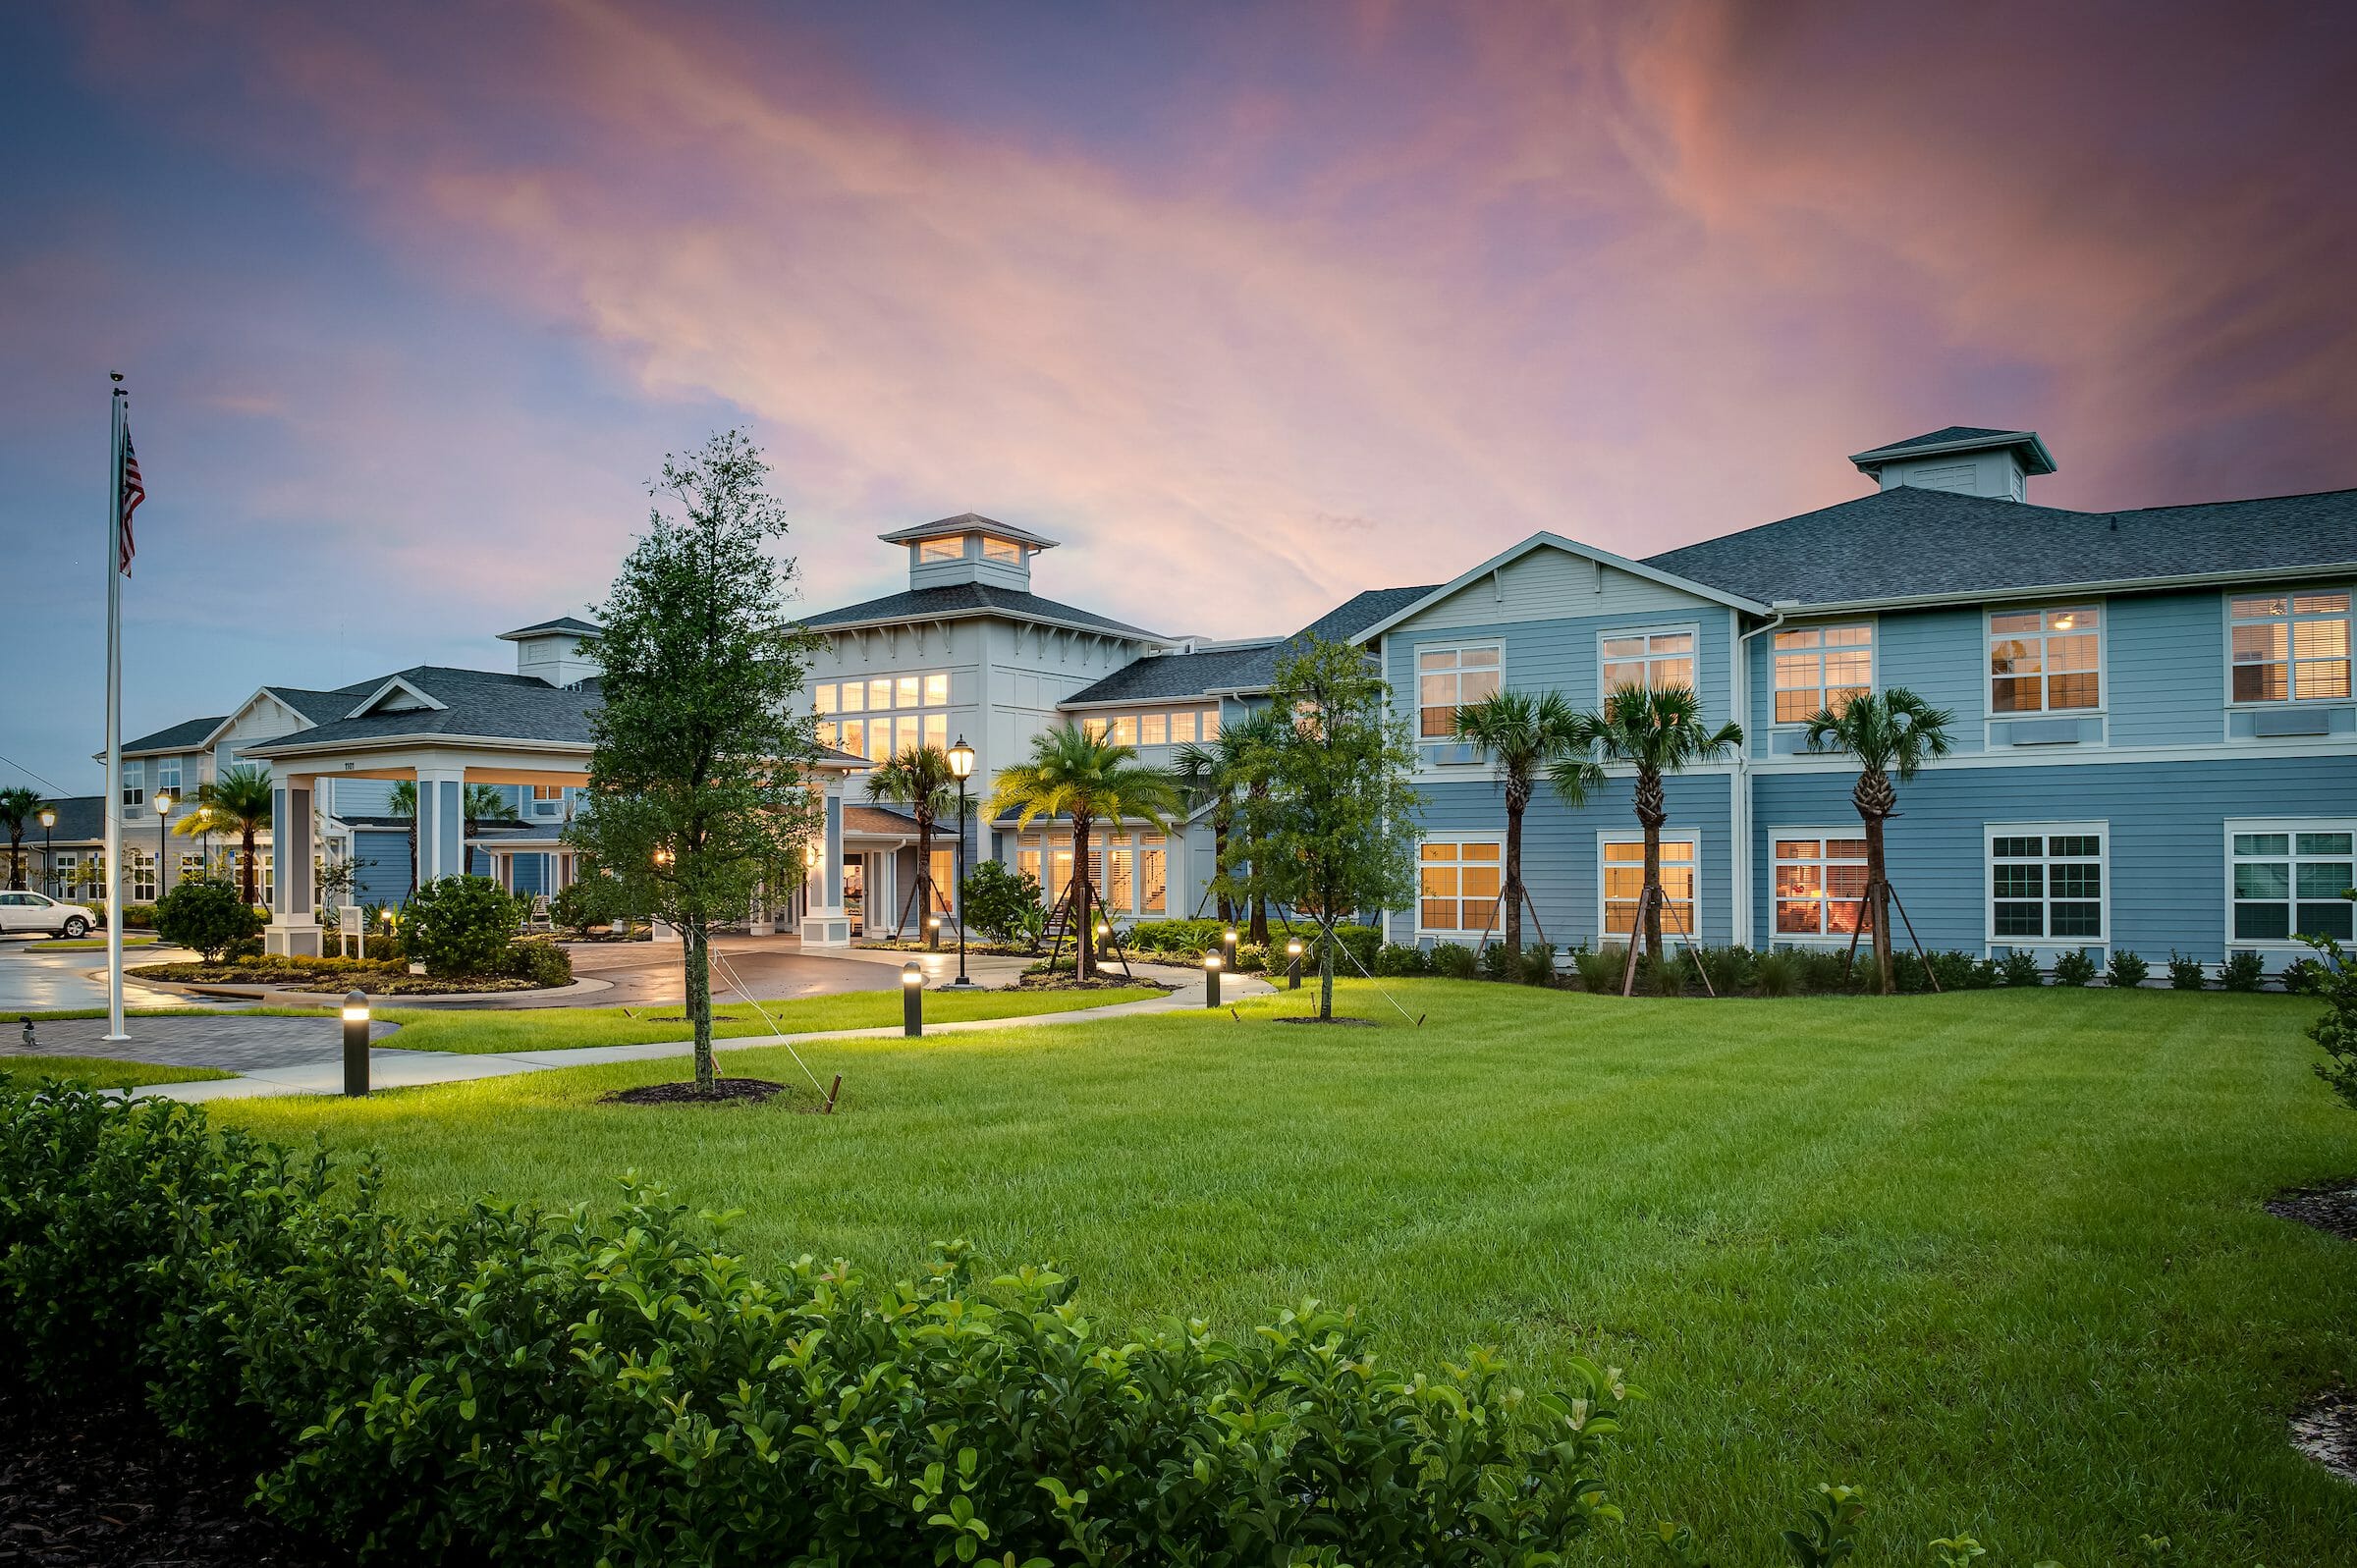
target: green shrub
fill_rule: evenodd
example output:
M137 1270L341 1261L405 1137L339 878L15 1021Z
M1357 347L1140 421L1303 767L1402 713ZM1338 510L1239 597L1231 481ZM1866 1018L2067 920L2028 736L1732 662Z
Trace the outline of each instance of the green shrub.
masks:
M1378 949L1373 967L1375 974L1382 977L1412 977L1431 973L1432 964L1421 948L1411 944L1387 944Z
M1863 970L1852 961L1845 946L1838 949L1828 947L1794 948L1801 966L1806 990L1813 994L1841 994L1857 988L1862 982Z
M1503 981L1507 979L1512 968L1512 955L1502 942L1492 941L1483 944L1477 950L1479 976L1484 980Z
M2035 987L2044 984L2042 973L2034 953L2026 949L2013 948L1999 962L2003 983L2006 987Z
M153 930L155 922L156 906L152 904L125 904L120 911L121 921L125 930ZM99 903L103 910L103 888L99 888Z
M1316 1560L1480 1566L1553 1561L1612 1510L1602 1464L1628 1393L1616 1373L1573 1358L1556 1387L1521 1389L1489 1352L1429 1374L1391 1372L1351 1315L1306 1303L1233 1344L1183 1322L1124 1343L1078 1311L1073 1281L1047 1267L989 1271L961 1243L943 1246L921 1277L890 1283L806 1258L765 1280L687 1224L683 1208L635 1187L612 1219L488 1202L417 1222L387 1211L374 1167L341 1183L323 1156L292 1157L234 1129L213 1133L199 1108L52 1087L41 1093L0 1077L0 1325L17 1378L64 1398L140 1387L176 1433L261 1471L256 1496L281 1521L378 1555L558 1565L1163 1561L1176 1543L1204 1568Z
M1264 973L1270 967L1271 949L1267 945L1239 943L1235 952L1233 967L1235 971L1245 973Z
M405 946L410 956L424 963L429 974L438 976L505 974L509 969L508 952L515 940L520 916L519 900L488 878L455 875L428 882L410 899L403 922Z
M1045 912L1038 879L998 861L982 860L969 867L961 884L963 907L968 925L991 941L1008 944L1025 939L1035 928L1044 929ZM1141 946L1135 930L1129 934L1128 946Z
M1523 984L1533 986L1546 986L1554 983L1557 973L1555 948L1545 942L1525 945L1514 966L1514 978Z
M1471 948L1453 943L1437 943L1430 955L1431 972L1441 977L1458 980L1470 980L1476 977L1478 970L1477 959Z
M550 899L549 914L552 925L576 936L585 936L593 927L610 924L621 911L620 886L605 876L592 875L579 878L557 892Z
M1689 986L1689 961L1682 952L1672 951L1658 961L1648 955L1640 958L1636 980L1636 994L1667 998L1682 997Z
M2311 936L2302 939L2319 951L2323 978L2319 993L2328 1000L2328 1008L2306 1032L2325 1054L2327 1059L2317 1064L2317 1072L2352 1109L2357 1109L2357 963L2334 939Z
M2258 952L2246 949L2231 952L2221 967L2219 982L2220 989L2230 992L2250 993L2262 990L2266 979L2264 961Z
M1343 975L1357 975L1363 970L1371 972L1374 958L1383 942L1378 928L1362 925L1339 925L1334 929L1343 948L1335 957L1336 973ZM1312 929L1305 931L1305 970L1316 969L1318 949L1325 938Z
M2067 987L2082 987L2090 983L2099 972L2094 961L2083 948L2072 948L2058 954L2053 968L2052 978L2054 985Z
M1219 950L1225 927L1221 921L1210 919L1174 919L1138 922L1128 934L1129 945L1134 950L1169 954L1184 958L1198 958L1204 951Z
M2149 962L2131 950L2118 949L2113 951L2106 976L2108 984L2116 988L2134 988L2143 985L2150 973Z
M1995 958L1983 956L1974 961L1967 989L1994 989L2003 983L2003 970Z
M515 942L509 953L508 974L532 981L535 986L550 988L572 985L575 975L570 955L554 942L543 939L527 939Z
M1592 951L1584 946L1572 949L1570 954L1571 966L1583 991L1598 995L1617 995L1619 991L1626 958L1627 947L1608 945Z
M2299 996L2324 995L2328 978L2327 968L2315 958L2302 957L2290 961L2278 974L2278 981L2285 994Z
M1701 950L1699 962L1702 972L1708 976L1714 995L1724 998L1740 996L1751 987L1756 960L1748 948L1739 944L1724 947L1706 947Z
M186 878L164 894L155 907L155 930L164 941L196 950L207 961L219 961L239 946L258 936L264 924L262 916L244 901L238 889L231 885L199 874Z
M1943 992L1958 992L1984 988L1996 985L1997 973L1995 964L1988 965L1986 985L1977 984L1984 961L1965 951L1949 949L1929 953L1930 966ZM1922 967L1920 960L1915 966L1920 978Z
M2174 990L2202 991L2208 983L2207 966L2199 959L2180 954L2173 950L2167 964L2170 985Z
M1753 982L1761 996L1769 998L1792 997L1803 992L1806 980L1805 964L1799 951L1787 946L1761 953L1753 965Z

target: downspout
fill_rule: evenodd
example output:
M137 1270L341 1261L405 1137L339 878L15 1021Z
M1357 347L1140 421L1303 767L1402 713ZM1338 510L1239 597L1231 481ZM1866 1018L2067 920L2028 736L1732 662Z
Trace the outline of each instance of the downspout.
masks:
M1745 739L1738 751L1730 812L1730 828L1735 849L1730 875L1734 943L1748 947L1753 930L1753 880L1755 849L1752 827L1751 756L1755 737L1751 721L1750 640L1784 624L1788 612L1798 608L1798 601L1772 601L1770 619L1750 631L1739 633L1735 647L1734 671L1736 723L1742 727Z

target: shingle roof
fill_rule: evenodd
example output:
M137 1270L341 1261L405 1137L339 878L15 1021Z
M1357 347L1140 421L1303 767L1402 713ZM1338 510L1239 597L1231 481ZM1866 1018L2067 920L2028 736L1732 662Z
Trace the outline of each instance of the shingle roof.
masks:
M1276 638L1241 646L1140 658L1064 699L1060 707L1114 702L1142 702L1199 697L1259 679L1277 644Z
M200 743L225 721L225 715L185 721L132 740L123 741L122 752L126 755L186 750Z
M56 811L58 820L48 834L50 841L61 844L99 841L104 836L103 795L45 798L42 806ZM44 838L37 809L27 818L24 849L27 856L27 870L28 881L39 866L38 854ZM0 831L0 862L5 860L5 833Z
M1150 638L1159 635L1095 614L1024 592L979 583L961 583L903 592L808 617L801 623L812 629L886 622L992 615L1098 629Z
M923 540L979 531L1039 549L1054 548L1058 542L1027 530L971 512L879 535L879 541L889 543L913 543Z
M331 690L270 685L263 689L286 704L314 725L320 725L342 718L361 699L383 683L380 678Z
M1983 427L1949 426L1905 440L1868 449L1871 453L1893 453L1919 448L1945 445L1959 441L1998 437L2026 435L2030 433Z
M564 616L498 634L502 640L515 640L526 637L554 633L572 633L583 635L594 635L601 632L603 628L574 616Z
M553 687L531 676L423 665L385 676L342 693L344 713L356 705L354 691L363 695L397 677L446 705L439 709L417 709L334 719L311 729L244 749L250 755L266 756L401 735L423 734L566 742L582 745L590 744L588 717L602 702L594 679L570 688Z
M2357 564L2357 490L2113 513L2085 513L1902 486L1648 558L1646 565L1763 601L1842 604L2216 574L2347 568Z
M843 832L885 837L914 836L917 828L913 818L881 806L847 803L843 808ZM954 841L954 829L941 836Z
M2057 471L2052 455L2036 432L1979 427L1950 426L1853 455L1849 460L1869 475L1877 475L1888 462L1919 453L1952 451L1958 454L2006 448L2021 448L2018 456L2023 471L2037 476Z

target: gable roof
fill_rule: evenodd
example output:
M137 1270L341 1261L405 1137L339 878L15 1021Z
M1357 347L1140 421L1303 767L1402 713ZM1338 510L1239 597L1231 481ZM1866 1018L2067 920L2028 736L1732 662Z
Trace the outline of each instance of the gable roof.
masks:
M601 705L598 682L592 678L573 687L552 687L537 677L445 667L419 666L360 686L361 692L381 692L397 683L440 703L440 707L343 716L308 730L244 748L251 756L272 756L422 735L537 742L585 747L590 744L589 715ZM348 710L353 706L352 693L342 693Z
M1028 593L979 582L967 582L905 591L805 618L801 623L809 629L820 630L906 622L995 616L1091 631L1105 631L1161 641L1159 634Z
M1650 557L1646 565L1757 599L1822 606L1978 598L1994 594L2357 570L2357 490L2110 513L2083 513L1913 487L1899 487Z
M217 729L227 721L225 715L185 721L132 740L122 742L121 753L128 756L184 751L202 747Z
M898 544L914 543L924 540L972 532L984 532L1039 550L1054 548L1058 542L1017 526L1007 524L972 512L878 535L880 542Z
M568 615L498 634L500 640L517 640L541 635L570 633L579 635L596 635L602 631L602 627L576 617Z
M1652 564L1630 560L1549 531L1541 531L1441 585L1421 592L1418 596L1350 634L1348 641L1365 642L1540 548L1553 548L1713 602L1750 613L1766 614L1767 606L1750 598Z

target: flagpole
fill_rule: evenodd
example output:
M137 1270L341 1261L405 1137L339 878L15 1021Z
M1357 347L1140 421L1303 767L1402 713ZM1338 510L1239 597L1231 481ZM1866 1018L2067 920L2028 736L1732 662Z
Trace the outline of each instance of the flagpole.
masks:
M109 1011L109 1042L127 1041L123 1000L122 881L125 870L122 845L122 791L120 723L121 651L120 643L122 474L126 392L121 386L122 374L112 373L109 481L107 485L108 526L104 565L107 578L107 642L104 827L107 881L106 922Z

